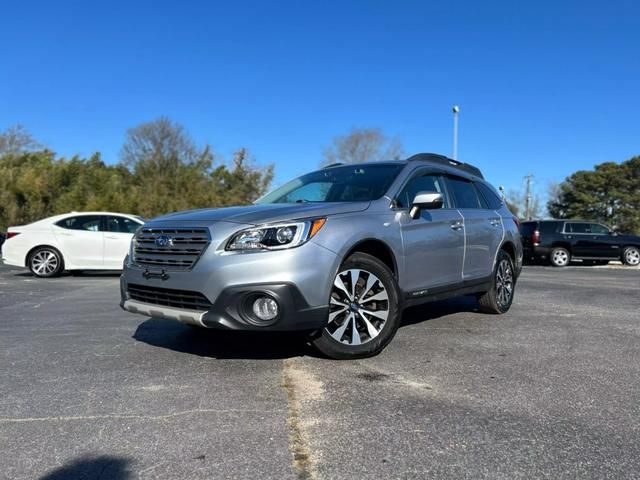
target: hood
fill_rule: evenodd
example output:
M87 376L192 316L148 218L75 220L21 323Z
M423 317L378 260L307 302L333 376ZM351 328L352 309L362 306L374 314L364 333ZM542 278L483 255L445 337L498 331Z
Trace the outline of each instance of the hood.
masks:
M640 244L640 236L638 236L630 234L617 234L615 237L619 242L624 243Z
M192 210L174 213L155 218L151 221L164 223L177 222L185 222L210 223L222 221L243 224L255 225L313 217L357 212L366 210L371 202L339 202L337 203L305 203L293 204L289 203L263 204L244 206Z

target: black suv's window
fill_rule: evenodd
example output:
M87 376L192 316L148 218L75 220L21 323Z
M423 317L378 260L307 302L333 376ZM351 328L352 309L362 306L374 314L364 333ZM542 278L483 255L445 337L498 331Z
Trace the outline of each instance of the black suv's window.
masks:
M495 210L500 209L503 203L501 198L488 186L485 184L480 182L476 182L475 185L488 204L488 208Z
M447 177L448 184L450 188L450 191L454 199L455 205L458 208L482 208L477 192L472 182L458 177Z
M533 233L537 228L537 223L533 222L523 222L520 226L520 231L521 235L526 236L531 236Z
M139 223L125 217L115 216L108 216L107 219L107 229L109 232L128 233L134 233L140 227Z
M407 208L411 205L416 194L420 192L437 192L442 193L445 197L444 208L449 208L443 186L443 180L440 175L426 174L412 179L408 182L397 197L396 200L396 204L398 207Z
M539 223L539 231L544 234L548 234L555 233L562 229L562 222L554 222L544 221ZM571 231L569 230L567 229L567 231Z
M590 227L591 233L596 234L609 234L610 231L609 228L603 225L599 224L590 224Z
M324 169L304 175L288 183L259 199L256 203L260 204L306 202L345 202L368 201L376 200L384 195L404 165L400 164L381 163L377 165L349 165Z
M591 233L591 225L587 223L567 223L565 230L571 233L575 233L582 234Z
M85 215L83 216L77 216L68 218L57 222L56 225L63 228L73 230L80 230L96 232L102 231L102 216Z

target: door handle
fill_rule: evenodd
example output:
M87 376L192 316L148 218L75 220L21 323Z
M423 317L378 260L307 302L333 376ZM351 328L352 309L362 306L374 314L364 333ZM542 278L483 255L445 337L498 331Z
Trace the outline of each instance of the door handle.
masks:
M493 218L489 220L489 221L491 225L496 227L500 225L500 219Z
M118 239L118 237L116 236L107 236L104 238L111 239Z
M451 223L450 226L452 229L457 231L463 229L464 227L463 223L459 221L457 221Z

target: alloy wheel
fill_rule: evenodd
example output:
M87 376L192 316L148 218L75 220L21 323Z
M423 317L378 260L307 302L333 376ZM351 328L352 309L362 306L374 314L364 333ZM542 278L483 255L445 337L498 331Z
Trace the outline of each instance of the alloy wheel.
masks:
M568 263L569 259L568 253L564 250L560 249L556 250L554 250L552 256L553 262L555 265L562 266L566 265Z
M350 269L339 272L334 281L330 299L330 310L328 324L326 328L327 332L338 342L352 346L364 344L374 339L379 335L385 324L389 315L389 295L382 281L374 274L362 269Z
M34 272L38 275L45 276L50 275L57 270L59 264L59 260L56 254L49 250L40 250L34 255L31 260L31 266Z
M514 284L512 267L509 261L503 258L499 264L496 274L496 295L498 303L502 307L508 306L512 297Z
M628 248L625 253L625 260L627 264L632 266L636 266L640 264L640 252L638 249L634 248Z

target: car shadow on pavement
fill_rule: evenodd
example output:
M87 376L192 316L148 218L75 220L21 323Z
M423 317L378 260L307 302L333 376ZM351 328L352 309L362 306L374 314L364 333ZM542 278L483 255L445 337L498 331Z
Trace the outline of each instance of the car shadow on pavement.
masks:
M128 468L130 460L124 458L111 456L88 456L75 459L60 467L41 477L40 480L61 480L86 479L123 480L133 478Z
M198 328L191 327L172 320L150 318L138 326L133 336L135 340L154 346L205 357L223 359L283 359L302 356L319 356L307 343L303 333L276 332L245 332Z
M416 306L408 308L404 311L400 328L434 319L448 315L465 312L480 312L479 304L475 296L461 296Z

